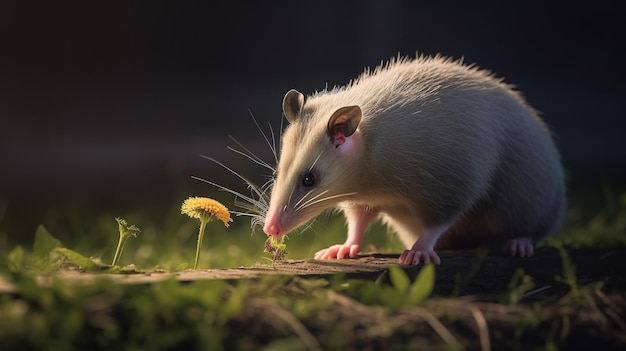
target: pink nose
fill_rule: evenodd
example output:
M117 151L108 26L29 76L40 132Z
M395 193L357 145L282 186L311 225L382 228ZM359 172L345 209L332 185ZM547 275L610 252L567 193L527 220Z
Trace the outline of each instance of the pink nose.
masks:
M264 232L268 235L279 236L281 235L280 227L276 224L267 222L264 228Z

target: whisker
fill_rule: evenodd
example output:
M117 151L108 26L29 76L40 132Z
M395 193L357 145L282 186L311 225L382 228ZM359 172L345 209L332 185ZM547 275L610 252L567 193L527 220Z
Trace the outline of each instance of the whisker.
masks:
M258 201L251 202L245 199L244 200L246 201L239 201L236 196L234 203L237 207L238 207L253 213L258 214L265 214L267 211L267 202L262 199L256 200Z
M271 144L267 136L258 123L256 119L250 109L248 110L257 128L272 151L277 164L278 162L278 158L272 143ZM272 130L271 126L270 124L270 130ZM273 134L273 130L272 132L272 136Z
M303 208L307 207L310 202L313 201L323 195L326 194L329 190L327 189L314 196L303 203L299 206L295 205L295 212L296 212ZM312 192L313 191L310 191L304 196L303 197L298 203L303 200L306 196Z
M236 195L236 196L241 198L253 204L257 202L257 200L242 194L236 191L221 185L202 178L194 176L191 176L192 179L198 180L214 186L222 190L230 193Z
M311 171L322 155L323 153L323 151L320 152L320 153L314 161L309 169L309 171Z
M229 138L245 151L245 152L241 151L227 145L227 149L241 155L266 168L267 168L273 172L275 171L274 167L273 167L259 157L229 134Z
M278 156L276 146L276 142L275 133L270 123L268 121L268 128L270 132L272 141L272 146L271 144L270 148L274 156L275 162L277 165L278 163Z
M297 209L302 201L304 201L310 194L316 190L317 189L312 189L306 193L297 203L292 206ZM328 191L327 189L326 191L319 194L315 197L318 197ZM291 201L287 202L290 203ZM313 200L315 198L314 196ZM292 198L288 199L291 200L291 199Z
M268 201L265 192L260 195L258 200L252 197L246 196L241 193L213 182L198 177L192 176L192 178L213 185L219 189L230 193L236 196L234 203L235 205L249 212L237 211L229 211L237 216L246 216L251 218L250 225L253 234L257 225L263 227L265 222L265 218L268 208ZM254 190L257 187L253 184L249 184L248 187ZM243 203L236 198L242 199L248 203Z
M247 212L235 211L231 211L231 213L232 213L238 217L243 216L253 217L254 218L260 216L257 214Z
M313 220L312 220L301 226L299 230L298 235L302 235L306 230L314 228L313 227L313 226L315 223L316 222L314 218Z
M260 189L251 181L237 172L233 170L227 166L213 158L205 155L200 155L200 156L213 162L219 165L230 172L235 175L246 183L257 195L257 196L262 197L265 193L264 189ZM202 179L197 179L200 180Z
M295 188L292 188L289 194L289 195L288 199L287 204L290 204L292 200L293 194L295 190ZM287 206L286 204L285 207Z
M255 228L257 225L263 227L264 225L264 218L260 216L256 216L251 219L251 228ZM254 234L254 231L253 232Z
M296 211L313 205L321 202L337 198L354 195L358 193L356 192L350 192L352 193L347 193L335 195L330 196L322 198L312 202L308 201L302 205L301 206L300 208L296 209Z
M235 204L242 208L251 210L260 214L264 215L267 210L268 205L267 187L266 189L260 188L251 181L220 162L210 157L201 155L202 156L214 162L237 176L244 181L252 192L258 199L254 198L254 196L248 196L234 190L199 177L192 176L193 179L199 180L215 186L220 189L228 192L248 202L252 207L242 204L235 199Z
M257 225L264 225L266 216L269 208L270 194L275 182L276 168L253 152L229 134L229 138L239 147L236 148L228 146L227 149L237 154L245 157L255 163L272 171L272 175L267 177L266 181L260 186L256 184L240 173L211 157L204 155L200 155L201 157L211 161L236 176L244 182L251 194L245 195L243 193L211 181L199 177L193 176L190 178L204 182L218 188L221 191L227 192L235 196L234 205L242 210L230 211L234 216L243 216L252 218L250 221L253 234ZM278 162L277 143L281 142L277 139L274 130L268 121L268 127L269 133L263 130L251 111L248 110L256 127L269 147L277 164ZM280 135L282 138L282 116L281 119L281 126Z
M276 180L272 177L270 177L261 187L261 189L268 190L272 187L275 181Z

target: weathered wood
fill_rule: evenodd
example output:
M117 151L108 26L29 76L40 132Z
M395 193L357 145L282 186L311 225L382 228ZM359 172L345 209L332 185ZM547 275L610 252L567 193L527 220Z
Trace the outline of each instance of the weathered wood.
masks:
M555 281L555 275L562 275L562 261L558 251L552 248L540 248L532 258L509 257L477 251L443 251L439 253L443 263L436 268L435 294L447 296L453 295L497 294L505 291L516 270L521 269L533 279L537 288L542 289L542 296L554 294L558 295L568 288L565 284ZM53 278L75 283L89 283L97 279L106 278L121 284L146 284L158 282L173 277L182 282L190 282L198 280L217 279L235 280L240 279L256 279L269 275L280 275L314 277L326 277L337 274L344 274L349 278L354 278L387 281L386 273L391 265L398 265L397 254L370 253L361 255L355 259L333 260L288 260L277 262L274 266L268 265L222 269L187 270L178 272L150 271L129 274L91 273L74 270L62 270L51 275L38 276L39 283L45 286L51 282ZM626 249L614 250L570 250L569 254L577 269L577 275L580 282L604 281L607 290L623 291L626 287ZM15 289L9 281L0 277L0 293L15 293ZM402 265L402 267L413 280L419 272L420 267Z

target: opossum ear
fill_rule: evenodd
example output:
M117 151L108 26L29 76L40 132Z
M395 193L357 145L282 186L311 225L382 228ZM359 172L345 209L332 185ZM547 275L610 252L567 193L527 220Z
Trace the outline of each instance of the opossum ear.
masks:
M327 133L334 142L336 146L342 144L346 137L351 136L356 130L360 122L362 115L360 107L355 105L356 106L345 106L335 111L329 119L327 127Z
M291 89L285 94L283 101L283 112L290 123L294 122L302 110L304 103L304 95L295 89Z

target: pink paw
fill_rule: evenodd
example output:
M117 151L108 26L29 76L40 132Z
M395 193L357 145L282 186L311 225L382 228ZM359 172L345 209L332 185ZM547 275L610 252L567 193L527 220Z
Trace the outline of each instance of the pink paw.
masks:
M512 239L506 242L502 249L503 252L512 256L528 257L532 256L534 252L534 248L533 244L532 239L528 238L519 238L517 239Z
M441 261L437 253L433 250L418 250L413 249L409 250L405 250L400 256L399 259L400 263L410 265L418 265L422 263L426 264L432 262L438 265L442 262Z
M360 245L355 245L337 244L325 249L318 251L313 258L326 260L327 259L342 259L347 257L351 258L355 258L360 250Z

